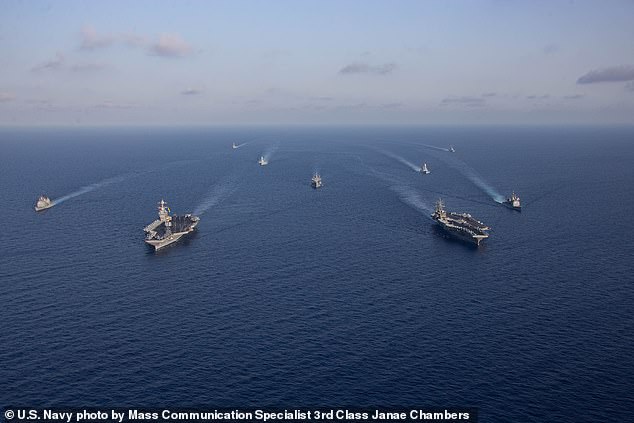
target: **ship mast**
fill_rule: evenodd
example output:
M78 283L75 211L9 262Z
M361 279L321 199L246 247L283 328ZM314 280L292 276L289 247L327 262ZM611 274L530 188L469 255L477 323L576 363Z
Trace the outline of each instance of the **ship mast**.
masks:
M165 224L168 228L170 225L171 218L169 214L169 208L167 207L167 203L162 199L159 203L158 208L159 220L166 223Z

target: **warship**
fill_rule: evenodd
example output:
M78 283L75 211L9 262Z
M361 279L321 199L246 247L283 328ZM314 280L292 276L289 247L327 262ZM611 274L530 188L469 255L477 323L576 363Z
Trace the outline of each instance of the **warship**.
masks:
M322 187L322 181L320 175L317 173L315 173L312 178L311 180L311 184L312 188L317 189Z
M163 199L158 204L158 212L159 218L144 228L146 235L145 242L158 250L177 241L183 236L193 231L199 222L200 218L191 214L186 214L182 216L172 215L169 214L171 211Z
M423 163L422 168L421 166L420 173L423 174L429 174L430 172L428 168L427 167L426 163Z
M503 204L514 210L521 211L521 208L520 197L515 194L515 192L512 192L511 196L505 200Z
M34 206L35 211L42 211L51 207L55 204L54 203L50 198L45 195L41 195L36 202Z
M449 234L459 239L479 246L481 241L489 236L487 232L490 228L481 222L473 218L470 214L449 212L445 211L443 202L439 199L436 204L434 212L431 217Z
M262 155L258 161L259 165L260 163L260 166L264 166L268 164L268 162Z
M456 151L452 145L451 144L448 151L452 153L455 153Z
M238 147L238 145L236 145L235 141L232 145L232 149L237 149Z

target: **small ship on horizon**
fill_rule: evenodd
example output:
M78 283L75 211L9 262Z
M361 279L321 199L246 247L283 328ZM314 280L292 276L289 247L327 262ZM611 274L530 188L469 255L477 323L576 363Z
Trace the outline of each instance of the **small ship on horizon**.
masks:
M55 204L50 198L45 195L41 195L36 202L34 206L35 211L37 212L45 210L54 206Z
M158 205L158 212L159 218L144 228L146 235L145 242L154 247L156 251L179 240L182 236L194 231L201 218L190 214L186 214L182 216L172 215L169 214L171 211L164 200L161 200Z
M511 196L504 201L503 204L512 209L517 211L521 211L521 208L520 197L515 194L515 192L512 192Z
M311 184L312 188L317 189L322 187L322 181L320 175L317 173L315 173L311 179Z
M426 163L423 163L422 168L421 166L420 173L423 174L429 174L430 172L430 171L427 167Z
M263 157L265 156L261 156L259 160L258 159L258 164L259 162L260 166L264 166L268 164L268 161Z
M435 210L431 217L449 234L456 238L479 246L481 241L489 237L487 231L491 229L481 222L473 218L470 214L450 212L445 211L443 202L439 199L436 204Z
M233 142L232 147L232 149L237 149L239 146L235 144L237 143Z
M452 153L455 153L456 151L452 145L451 144L448 151Z

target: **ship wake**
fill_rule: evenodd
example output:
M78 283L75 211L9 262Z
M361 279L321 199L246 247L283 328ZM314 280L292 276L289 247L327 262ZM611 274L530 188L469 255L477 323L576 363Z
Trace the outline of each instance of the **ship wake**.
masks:
M488 183L485 180L478 172L468 165L462 161L456 160L446 161L450 166L457 170L479 188L488 195L492 199L496 202L502 204L504 201L504 197Z
M277 150L279 147L279 143L277 143L267 148L263 154L264 159L268 162L269 161L270 161L274 154Z
M381 153L398 161L405 165L411 169L416 172L420 172L421 168L413 163L402 157L398 155L388 152L384 150L379 150Z
M420 193L413 189L412 187L404 185L400 185L396 186L391 186L390 189L396 193L399 197L401 201L416 210L420 212L427 217L431 219L431 214L433 211L433 207L422 197Z
M112 184L121 182L128 178L131 175L124 175L116 177L109 178L99 182L84 186L77 190L69 194L63 196L52 201L55 204L59 204L70 199L74 198L95 190Z
M434 146L426 144L418 144L426 148L428 148L440 151L448 152L451 151L447 148L437 147L439 146Z
M199 205L194 209L193 214L199 216L203 214L211 208L215 206L225 199L234 192L236 188L236 184L232 181L224 181L219 183L211 188L207 195Z

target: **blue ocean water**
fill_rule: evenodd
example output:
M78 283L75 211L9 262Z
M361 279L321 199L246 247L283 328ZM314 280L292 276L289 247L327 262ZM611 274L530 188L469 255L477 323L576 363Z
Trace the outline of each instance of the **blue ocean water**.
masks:
M0 248L0 406L257 406L450 406L479 407L481 421L546 422L629 421L634 410L634 290L633 286L634 228L634 128L580 127L243 127L239 128L7 128L0 130L0 197L3 213ZM158 200L165 199L176 214L195 211L202 216L196 234L156 254L144 244L142 228L154 219ZM491 235L479 249L448 239L428 216L439 197L451 211L468 212L492 227ZM524 209L520 214L495 203L496 195L509 195L513 189L522 197ZM44 213L34 213L32 204L40 193L65 200ZM312 172L320 171L325 186L316 192L309 187ZM432 173L424 177L414 170L426 161ZM255 161L268 152L270 164L261 168ZM232 151L231 142L246 144ZM451 144L457 153L444 151Z

